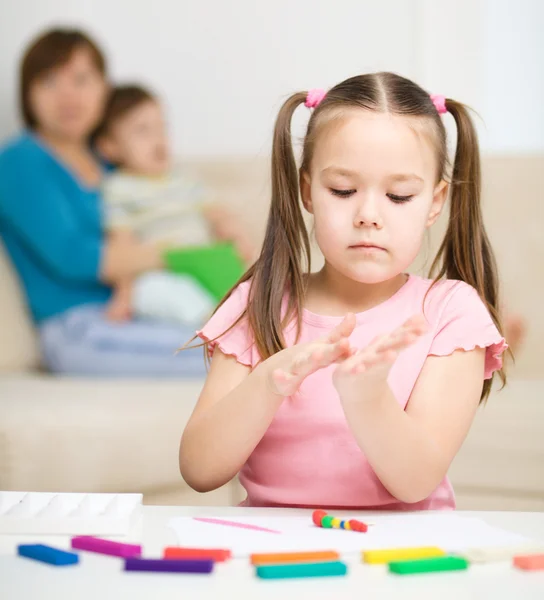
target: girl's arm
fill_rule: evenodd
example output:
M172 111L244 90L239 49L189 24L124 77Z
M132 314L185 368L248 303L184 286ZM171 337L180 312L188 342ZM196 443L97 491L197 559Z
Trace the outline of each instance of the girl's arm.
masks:
M459 351L444 357L431 356L427 359L405 410L398 404L387 383L387 373L396 355L384 356L370 348L337 367L334 378L348 422L359 445L379 479L392 495L403 502L414 503L425 499L438 487L465 438L478 408L484 380L485 350ZM407 343L415 341L413 335Z
M206 382L194 411L183 433L179 453L180 472L188 485L199 492L206 492L220 487L232 479L239 471L266 431L282 401L283 397L273 392L268 382L266 361L252 371L249 367L238 363L234 357L225 355L216 347Z
M310 374L348 356L351 352L348 339L355 325L355 319L351 314L324 339L310 344L297 345L277 353L253 369L237 362L234 357L225 355L216 346L210 370L200 397L182 436L179 453L180 472L187 483L196 491L203 492L215 489L227 483L238 473L266 432L284 398L293 394L305 378Z

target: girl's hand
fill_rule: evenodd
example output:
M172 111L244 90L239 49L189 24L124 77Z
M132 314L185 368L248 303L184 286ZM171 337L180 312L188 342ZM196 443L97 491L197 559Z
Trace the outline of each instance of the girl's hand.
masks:
M372 341L366 348L359 350L338 365L333 374L333 383L342 400L353 400L357 401L382 389L387 380L390 369L400 352L412 344L427 332L427 322L422 316L416 316L411 318L400 327L388 334L379 337Z
M349 313L340 324L331 331L326 337L311 343L295 345L271 357L270 385L273 393L282 396L290 396L294 394L306 377L320 369L327 367L332 364L346 360L353 352L348 339L354 329L356 321L353 314Z

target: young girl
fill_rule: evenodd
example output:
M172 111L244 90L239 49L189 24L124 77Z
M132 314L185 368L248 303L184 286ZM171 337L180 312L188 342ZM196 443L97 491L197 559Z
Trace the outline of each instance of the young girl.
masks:
M475 129L464 105L440 96L430 96L413 82L388 72L352 77L326 92L316 90L294 94L283 105L275 126L272 161L272 202L261 256L199 334L213 357L206 384L181 440L179 461L182 475L194 489L205 492L225 484L238 473L247 493L246 505L382 509L452 509L455 505L453 490L445 474L465 438L479 404L489 393L494 371L504 379L501 356L506 347L497 315L497 276L493 254L483 226L480 204L480 163ZM435 282L405 273L420 249L425 232L436 222L449 192L451 203L449 227L435 262L437 278ZM313 109L304 141L301 169L297 170L291 143L290 124L293 113L302 103ZM315 237L326 260L322 271L310 275L308 238L299 202L299 189L303 207L315 217ZM457 146L453 166L449 174L442 115L449 112L457 124Z

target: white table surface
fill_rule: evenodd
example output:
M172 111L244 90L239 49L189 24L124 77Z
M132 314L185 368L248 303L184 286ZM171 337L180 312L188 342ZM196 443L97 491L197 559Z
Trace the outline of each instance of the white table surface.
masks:
M157 573L125 573L120 559L84 553L79 566L64 568L54 567L16 556L16 546L20 543L45 543L69 549L69 538L40 536L39 539L0 535L0 600L32 600L40 598L59 600L105 600L110 598L118 600L161 599L189 600L208 599L305 600L356 598L360 600L386 598L428 600L480 600L484 598L518 600L544 600L544 572L522 572L505 562L486 565L472 565L468 571L400 577L389 574L385 567L364 565L354 559L347 577L267 581L257 579L247 561L240 559L217 565L214 574L201 576ZM287 509L255 509L228 507L165 507L145 506L141 524L124 540L143 543L145 556L160 556L164 546L176 545L176 537L167 524L171 518L182 516L295 516L312 512ZM544 513L486 512L458 512L463 516L478 517L490 524L544 542Z

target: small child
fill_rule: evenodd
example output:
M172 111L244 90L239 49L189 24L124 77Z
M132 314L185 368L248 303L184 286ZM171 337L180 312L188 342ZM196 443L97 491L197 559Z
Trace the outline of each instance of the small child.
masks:
M115 287L113 298L108 308L108 316L113 320L125 320L134 315L198 326L210 314L219 299L236 281L243 272L243 261L251 261L252 247L234 216L226 209L210 204L203 189L172 166L163 112L158 100L148 91L138 86L126 86L113 89L100 127L96 137L98 149L117 169L106 180L103 188L106 211L106 228L110 235L135 235L142 241L158 245L164 252L166 267L176 272L163 271L143 274L135 280L120 281ZM233 242L231 245L217 242Z
M505 381L501 357L507 345L501 334L497 273L492 249L485 231L480 205L480 160L476 132L468 110L460 101L429 94L412 81L391 73L373 73L350 78L327 91L295 92L282 106L275 125L272 152L272 202L261 256L198 334L207 346L212 360L206 383L181 440L179 458L181 474L200 493L220 487L238 474L247 492L246 505L406 510L455 508L455 497L446 473L469 430L480 402L487 398L495 372ZM429 280L406 272L420 251L427 230L437 221L449 198L449 225ZM301 104L311 109L298 169L291 140L291 119ZM326 261L317 274L308 269L309 239L301 210L313 214L316 240ZM444 118L453 118L457 127L457 148L450 164Z

